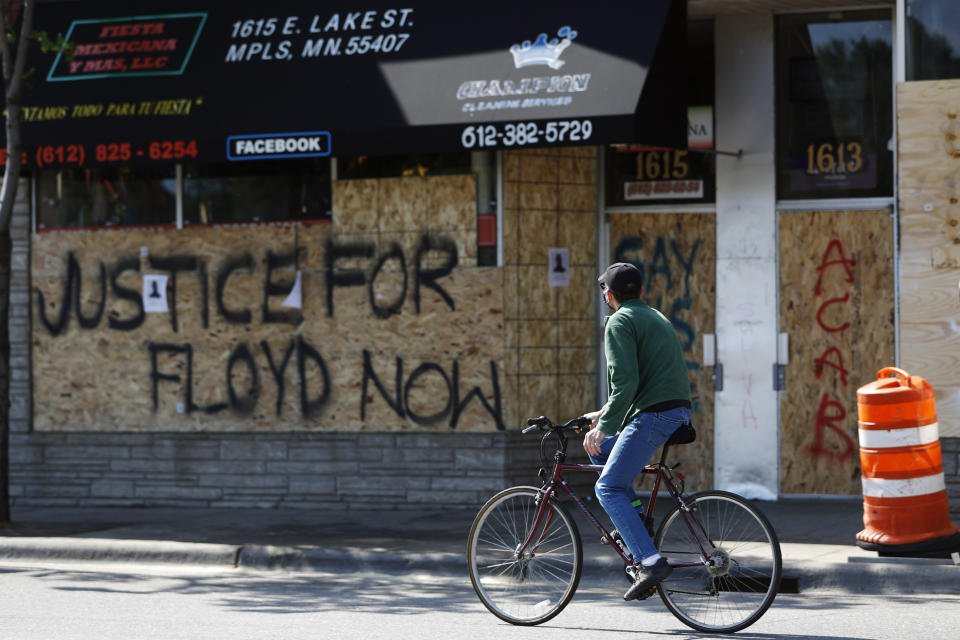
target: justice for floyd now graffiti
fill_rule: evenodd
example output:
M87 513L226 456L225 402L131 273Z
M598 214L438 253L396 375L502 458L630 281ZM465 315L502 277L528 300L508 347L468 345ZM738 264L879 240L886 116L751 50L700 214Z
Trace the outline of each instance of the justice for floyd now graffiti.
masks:
M411 4L291 1L271 4L246 0L234 2L50 2L37 9L37 27L51 34L64 34L73 47L72 54L34 52L29 67L36 70L24 91L23 134L26 166L96 166L138 163L239 162L277 158L454 151L631 142L686 147L685 104L671 84L684 79L685 3L680 0L648 0L642 3L553 3L536 7L499 0L478 4L422 2Z
M454 235L428 232L342 239L331 235L328 224L310 226L196 230L188 234L165 230L100 233L42 234L34 237L32 316L33 328L34 426L37 430L455 430L484 431L504 430L501 395L503 355L502 276L497 269L460 267L461 248Z

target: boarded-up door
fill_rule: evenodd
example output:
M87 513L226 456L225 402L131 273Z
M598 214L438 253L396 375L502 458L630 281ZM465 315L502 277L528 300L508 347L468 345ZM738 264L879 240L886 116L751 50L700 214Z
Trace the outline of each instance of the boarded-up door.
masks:
M787 212L779 214L780 331L789 334L789 363L786 368L786 387L780 398L781 430L781 492L785 494L860 494L856 389L874 379L879 369L894 364L894 275L892 221L888 211L862 211L858 212Z
M703 367L703 334L714 334L715 310L715 215L711 213L695 214L622 214L610 215L610 262L631 262L644 272L644 301L663 312L672 321L683 346L691 381L694 409L692 418L699 434L696 442L676 448L671 454L671 459L683 463L681 471L685 476L687 489L699 490L711 487L713 482L713 384L711 378L713 367Z

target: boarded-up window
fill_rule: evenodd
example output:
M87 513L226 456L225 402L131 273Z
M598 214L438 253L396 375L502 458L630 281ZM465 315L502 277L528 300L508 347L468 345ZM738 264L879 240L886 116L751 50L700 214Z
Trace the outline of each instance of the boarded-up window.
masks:
M889 10L855 12L833 12L825 14L786 15L778 17L776 31L777 190L779 199L859 197L886 197L892 195L893 162L892 129L892 30Z

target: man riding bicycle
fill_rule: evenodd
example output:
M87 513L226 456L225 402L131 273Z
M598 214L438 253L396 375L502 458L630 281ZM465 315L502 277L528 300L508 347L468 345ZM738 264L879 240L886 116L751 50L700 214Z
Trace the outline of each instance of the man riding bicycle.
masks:
M592 426L583 439L584 449L593 463L605 465L595 487L597 497L636 562L633 569L634 583L624 595L624 600L635 600L671 574L672 568L659 554L633 504L637 497L632 487L634 480L651 457L681 425L689 422L691 405L690 384L680 342L669 320L661 313L639 299L642 289L642 273L631 263L614 263L598 279L603 299L611 313L605 320L604 347L607 364L608 401L600 410L587 414Z

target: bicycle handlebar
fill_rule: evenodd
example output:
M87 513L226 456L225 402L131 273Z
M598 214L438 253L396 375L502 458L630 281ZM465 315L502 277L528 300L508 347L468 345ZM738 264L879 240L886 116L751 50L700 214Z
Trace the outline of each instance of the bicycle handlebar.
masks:
M591 420L584 416L580 416L573 419L562 425L555 424L545 416L541 416L537 418L529 418L527 421L528 427L522 430L522 433L526 434L537 430L542 431L553 430L562 431L568 429L573 429L579 432L582 428L587 427L591 424Z

